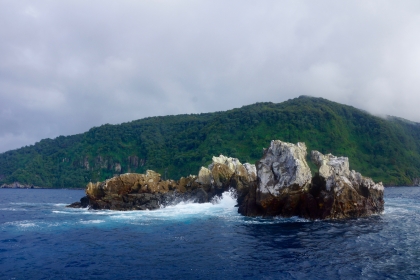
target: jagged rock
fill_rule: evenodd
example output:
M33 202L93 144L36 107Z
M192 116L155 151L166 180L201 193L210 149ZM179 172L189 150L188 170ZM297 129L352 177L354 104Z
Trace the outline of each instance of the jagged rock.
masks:
M312 151L311 156L312 161L318 166L319 172L314 178L311 188L313 197L322 208L317 210L322 213L320 218L330 218L334 219L356 217L367 216L377 213L381 213L384 209L383 193L384 189L382 183L375 183L372 179L364 177L359 173L354 170L350 171L348 158L344 157L336 157L330 154L324 155L317 151ZM316 212L313 208L310 212ZM310 217L311 213L307 213Z
M250 189L247 195L238 200L240 213L249 216L298 216L311 219L336 219L366 216L382 212L384 208L383 193L384 189L382 183L375 183L369 178L363 177L360 173L349 170L349 160L345 157L336 157L330 154L324 155L317 151L312 151L311 156L312 161L318 166L319 172L312 178L311 173L305 159L306 155L306 147L302 142L296 145L275 140L271 142L271 146L266 150L263 157L257 164L257 170L258 180L256 186Z
M294 144L283 142L279 140L273 140L269 148L265 150L262 159L256 163L256 167L258 179L258 183L255 189L255 193L249 193L248 198L245 198L242 202L247 204L239 207L239 213L250 216L274 216L278 215L289 216L295 215L299 206L300 194L306 190L310 184L312 176L308 165L305 159L307 154L305 143L300 143Z
M35 185L22 184L18 182L13 182L15 183L7 184L2 184L0 187L1 188L12 188L25 189L29 189L40 188L42 187L34 186Z
M227 157L223 155L218 156L220 157L212 157L212 164L209 165L209 169L211 170L213 165L217 164L224 165L229 169L231 173L234 173L239 165L241 165L240 161L236 158Z
M181 177L179 181L178 182L178 191L182 193L188 192L189 191L194 190L200 187L200 185L195 181L197 181L197 177L193 175L189 175L188 177Z
M146 174L142 174L128 173L116 176L103 182L93 183L89 183L86 188L89 208L96 209L129 210L142 209L155 209L168 204L186 200L201 203L210 201L214 196L218 196L233 186L241 196L247 192L251 183L256 180L256 170L255 165L249 164L242 165L238 159L227 157L221 155L213 158L212 164L207 168L203 166L200 170L198 176L192 175L186 177L182 177L179 181L167 180L162 180L161 175L151 170L146 171ZM87 203L82 203L76 202L68 207L86 207Z
M230 179L234 173L229 167L223 164L216 163L212 166L211 173L211 179L212 177L214 183L214 187L221 190L225 189L225 186L229 184Z
M93 199L98 199L104 196L105 195L105 191L104 191L101 183L99 182L95 183L89 182L87 186L85 191L88 197L90 197Z
M413 181L413 186L420 186L420 178L414 178Z
M178 185L176 181L171 180L161 181L161 175L151 170L147 170L145 174L128 173L116 176L101 183L89 183L86 189L86 193L89 199L89 206L94 209L130 210L141 209L155 209L160 207L160 203L163 195L169 192L178 191L182 192L186 189Z
M67 206L67 207L74 208L85 208L89 206L89 197L87 196L85 196L80 199L80 202L75 202Z
M255 181L257 177L257 173L255 164L244 163L246 164L243 165L246 170L247 174L248 181L253 182L251 181Z
M349 161L347 157L336 157L331 154L324 155L317 151L311 151L311 159L319 168L319 175L325 178L327 178L334 174L340 176L344 176L348 177L350 173L349 166Z
M205 185L210 185L211 183L212 178L211 177L211 172L208 168L204 167L201 167L200 172L199 170L198 176L196 180L197 183Z
M208 202L214 197L232 188L236 191L238 205L238 212L247 216L298 216L311 219L336 219L366 216L376 213L380 213L384 210L383 192L384 188L382 183L376 183L355 171L350 171L348 157L336 157L330 154L324 155L317 151L312 151L311 159L320 169L313 178L306 160L307 150L305 143L292 144L273 139L269 148L265 150L262 158L254 165L247 163L241 164L238 159L223 156L213 157L212 162L208 167L202 167L199 171L198 176L193 175L182 177L179 181L167 180L161 180L161 175L149 169L145 174L126 173L102 182L88 184L86 190L88 196L68 207L89 207L93 209L134 210L156 209L162 206L183 201L190 201L200 203Z
M311 180L311 174L310 169L305 159L307 153L305 144L300 142L296 145L289 143L283 142L279 140L271 141L271 146L266 150L261 160L257 162L257 172L260 183L258 189L260 193L265 194L277 195L286 187L294 186L301 188L307 185Z
M220 194L224 191L226 191L233 185L238 185L238 183L242 186L246 185L256 179L255 170L255 165L253 165L245 162L245 166L241 164L239 160L236 158L227 157L223 155L218 156L220 157L212 157L212 163L207 167L210 172L210 180L214 191Z
M237 159L226 157L222 155L218 157L212 157L212 164L209 165L210 175L215 187L219 189L224 189L224 186L229 183L230 179L235 172L236 168L239 162Z

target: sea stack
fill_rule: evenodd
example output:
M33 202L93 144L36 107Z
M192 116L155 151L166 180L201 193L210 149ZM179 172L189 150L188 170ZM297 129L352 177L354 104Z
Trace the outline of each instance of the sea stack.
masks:
M212 157L212 163L207 167L201 167L197 176L191 175L177 181L171 180L162 180L161 175L149 169L145 174L126 173L102 182L88 184L86 190L86 197L68 207L88 207L92 209L129 210L151 210L182 201L202 203L211 201L214 197L219 196L224 192L233 189L237 197L238 212L246 216L255 216L268 217L279 216L286 217L297 216L310 219L337 219L361 217L383 212L384 208L383 194L384 190L382 183L375 183L372 179L364 177L359 173L349 169L349 159L345 157L337 157L331 154L325 155L317 151L311 151L311 159L318 168L318 172L313 176L306 160L308 155L305 143L300 142L296 144L273 140L268 148L264 150L264 155L255 165L247 163L241 164L238 159L224 156Z
M264 155L256 165L258 177L255 188L249 190L245 197L240 203L238 211L242 214L248 216L261 216L265 217L276 216L290 217L295 216L312 219L332 219L355 218L383 212L384 206L383 194L384 188L382 183L374 183L372 179L363 177L360 173L349 170L349 162L347 157L336 157L330 154L324 155L317 151L312 151L310 159L320 168L313 178L305 158L307 154L305 143L290 144L279 140L274 140L268 149L264 150Z

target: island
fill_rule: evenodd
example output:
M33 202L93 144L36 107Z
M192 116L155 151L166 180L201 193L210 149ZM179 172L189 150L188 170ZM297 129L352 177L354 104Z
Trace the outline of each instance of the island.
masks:
M384 188L382 183L376 183L372 180L349 168L349 159L345 157L337 157L331 154L324 155L318 151L312 151L310 155L311 160L319 170L313 175L306 160L307 150L305 143L300 142L296 144L284 142L280 140L273 140L268 148L264 149L262 158L254 164L246 163L242 164L238 159L224 156L212 157L212 163L207 167L201 167L197 175L191 175L176 181L172 180L162 180L161 175L149 169L145 174L128 173L119 175L102 182L89 183L86 188L86 196L67 207L88 207L92 209L129 210L153 210L183 201L192 201L198 203L205 203L221 196L224 191L233 190L237 200L238 212L243 215L254 217L289 217L296 216L313 220L318 219L333 219L356 218L382 213L384 209L384 202L383 198Z

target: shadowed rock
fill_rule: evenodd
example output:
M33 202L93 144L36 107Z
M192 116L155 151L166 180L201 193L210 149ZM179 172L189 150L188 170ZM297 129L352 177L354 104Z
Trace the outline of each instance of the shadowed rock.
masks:
M383 196L384 188L382 183L376 183L371 179L363 176L359 173L353 170L349 171L349 162L347 157L336 157L330 154L324 155L317 151L312 151L311 156L312 161L318 166L319 171L314 178L311 188L312 197L316 200L319 209L308 209L304 216L310 217L315 215L310 212L319 212L319 218L330 218L334 219L347 218L353 218L380 213L384 210L384 203Z
M273 140L269 148L265 150L262 159L257 162L256 167L258 179L256 185L244 200L245 206L240 203L239 211L241 214L249 216L290 216L297 215L300 199L300 194L306 190L310 184L312 176L308 165L305 159L307 153L305 143L298 143L296 145L278 140Z
M239 213L248 216L282 216L286 217L297 216L312 219L330 219L353 218L371 215L376 213L380 213L384 210L383 187L382 183L375 183L369 178L363 177L360 173L349 170L349 160L345 157L336 157L330 154L324 155L317 151L312 151L311 156L312 161L318 166L319 171L313 178L306 162L306 147L303 143L291 144L276 140L271 142L271 146L266 150L262 159L257 162L257 169L258 179L256 184L239 203Z

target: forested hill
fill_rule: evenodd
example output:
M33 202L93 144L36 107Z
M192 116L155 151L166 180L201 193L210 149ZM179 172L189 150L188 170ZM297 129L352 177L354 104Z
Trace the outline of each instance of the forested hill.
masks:
M62 136L55 139L44 139L34 145L10 151L0 154L0 184L16 182L38 186L60 188L84 187L87 182L103 180L119 173L134 172L142 173L149 169L160 172L163 177L175 179L192 174L197 174L200 167L208 165L213 155L221 154L239 158L241 162L253 163L262 156L262 149L269 146L271 140L276 139L295 143L299 141L307 143L308 152L314 149L339 156L346 156L350 158L350 168L358 171L388 185L411 185L414 178L420 177L420 124L393 117L385 119L374 116L358 109L319 98L302 96L279 104L269 103L259 103L223 112L146 118L118 125L105 125L93 128L85 133L66 137Z

